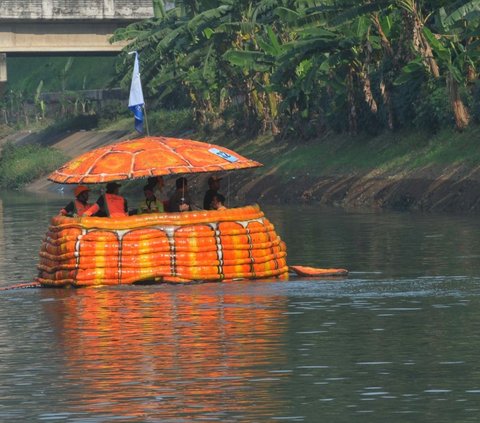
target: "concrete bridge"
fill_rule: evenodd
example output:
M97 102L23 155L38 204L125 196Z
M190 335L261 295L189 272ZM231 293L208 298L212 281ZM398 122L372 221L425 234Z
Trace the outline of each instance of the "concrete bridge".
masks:
M133 22L153 17L153 9L152 0L1 0L0 9L0 85L7 80L7 74L6 61L9 54L68 53L88 52L95 53L120 51L125 45L118 43L112 45L107 41L115 29Z

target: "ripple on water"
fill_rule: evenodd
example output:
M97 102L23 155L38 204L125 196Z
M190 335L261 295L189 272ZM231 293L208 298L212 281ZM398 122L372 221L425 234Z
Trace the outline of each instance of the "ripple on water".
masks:
M348 267L351 276L340 280L294 280L277 282L105 288L90 290L51 290L7 291L0 293L0 377L2 381L0 421L58 421L102 423L116 421L284 421L355 421L373 423L410 420L425 423L476 421L480 391L477 368L480 289L480 231L476 218L469 222L410 215L363 215L323 214L316 208L305 208L283 219L284 208L274 210L273 218L289 248L289 260L312 261L311 265ZM32 219L27 219L23 207L5 206L0 246L0 285L19 283L35 276L39 243L51 214L63 205L63 201L40 216L38 204L31 211ZM44 218L45 228L39 231L38 224Z

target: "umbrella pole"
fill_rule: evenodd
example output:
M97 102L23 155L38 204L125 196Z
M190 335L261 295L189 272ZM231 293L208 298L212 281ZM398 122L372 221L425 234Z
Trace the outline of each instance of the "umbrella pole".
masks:
M230 207L230 174L228 174L227 177L227 192L226 203L227 207Z

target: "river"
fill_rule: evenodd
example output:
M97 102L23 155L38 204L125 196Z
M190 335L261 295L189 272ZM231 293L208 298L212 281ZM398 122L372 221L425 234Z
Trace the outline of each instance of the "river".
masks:
M20 289L0 291L0 422L182 422L205 421L236 422L419 422L478 422L480 413L480 368L477 361L480 344L480 227L478 217L387 213L354 213L297 206L262 207L288 246L288 263L349 268L350 276L338 279L293 279L289 281L250 281L242 283L111 287L94 289ZM66 201L28 194L0 194L0 288L30 281L35 277L39 246L50 218Z

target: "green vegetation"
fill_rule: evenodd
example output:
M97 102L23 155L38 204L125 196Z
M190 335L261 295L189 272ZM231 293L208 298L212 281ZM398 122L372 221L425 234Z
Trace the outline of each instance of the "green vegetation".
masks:
M313 178L360 175L372 172L378 174L398 175L406 171L416 171L427 168L434 170L442 170L450 166L460 165L472 169L476 168L480 160L480 152L478 148L478 140L480 136L480 128L473 127L461 133L446 128L433 135L412 130L398 133L387 133L374 137L368 137L359 135L353 136L338 134L329 134L322 138L300 144L294 143L278 143L273 136L258 137L249 142L236 146L224 141L227 137L216 134L215 142L236 148L240 152L263 163L268 171L273 171L279 177L287 180L294 176L309 176Z
M480 0L255 0L174 1L172 9L166 10L164 0L154 0L155 17L117 30L111 41L126 41L130 43L119 57L31 58L9 58L10 81L7 93L0 105L6 124L22 122L26 125L52 115L64 117L81 114L104 114L123 113L132 72L133 57L126 53L136 50L140 55L142 81L149 111L161 109L190 109L197 129L211 131L223 126L239 134L250 136L270 132L284 139L309 140L334 132L375 136L385 131L413 129L434 131L450 126L460 131L480 121L480 93L477 76L480 59ZM119 86L124 90L125 98L100 109L78 90ZM53 101L61 103L57 109L46 103L41 94L52 90L60 93Z
M34 145L15 146L13 143L6 143L2 149L0 159L0 187L4 188L15 189L20 187L36 179L46 175L55 169L66 161L66 157L58 150L51 148Z
M167 110L161 109L149 111L147 115L147 123L149 134L154 135L175 136L184 133L192 131L193 123L191 112L187 109L175 110ZM110 131L119 130L128 131L132 130L133 121L132 114L128 111L122 113L118 113L113 119L102 118L98 123L98 130L103 131Z
M287 176L309 172L312 176L366 172L373 169L385 172L462 163L473 166L480 157L475 148L480 119L480 87L477 76L480 63L480 0L248 0L173 1L173 9L166 10L164 0L154 0L155 17L117 30L112 39L130 43L117 58L40 58L32 65L32 58L9 58L9 87L0 104L4 125L47 126L55 119L54 131L74 123L83 129L131 129L132 116L126 107L133 63L132 50L138 50L150 134L179 135L194 132L199 139L226 140L237 150L258 158ZM108 102L94 102L84 97L81 89L121 87L126 97ZM58 95L48 105L42 94L54 90Z
M199 127L218 127L221 123L242 133L269 132L298 140L316 138L331 131L353 134L365 132L373 136L387 130L414 129L436 131L443 127L454 127L461 131L480 118L480 98L476 75L479 64L480 0L377 0L268 0L246 1L217 0L185 2L174 1L175 7L167 11L159 7L155 18L117 30L114 41L125 40L132 42L124 51L137 50L140 54L145 91L153 102L164 107L181 104L195 111L194 118ZM125 54L119 66L124 88L130 83L132 57ZM155 4L162 6L164 1L157 0Z
M107 56L43 57L9 57L7 64L8 81L4 95L0 96L0 114L2 118L2 124L17 128L32 127L39 128L48 126L53 122L58 123L59 118L65 120L82 115L96 115L103 110L119 110L121 101L117 100L100 102L94 100L86 94L89 90L95 90L109 88L115 74L115 65L116 57Z
M7 61L8 89L14 92L21 92L29 96L34 94L40 82L42 80L42 92L59 92L63 90L73 91L104 88L108 86L115 75L116 56L87 56L65 57L9 57Z

